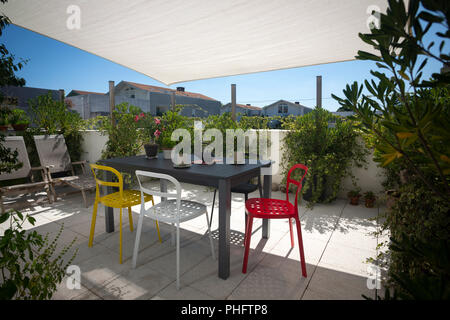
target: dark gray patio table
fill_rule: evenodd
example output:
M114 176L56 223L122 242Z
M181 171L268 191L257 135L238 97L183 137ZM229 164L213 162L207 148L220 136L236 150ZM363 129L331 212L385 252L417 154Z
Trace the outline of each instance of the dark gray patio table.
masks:
M250 163L235 165L218 163L211 165L194 164L188 168L174 168L171 160L165 160L160 153L157 159L147 159L144 155L131 157L107 159L99 161L101 164L112 167L119 171L133 174L137 170L143 170L171 175L179 181L193 184L213 187L218 189L219 197L219 243L218 266L218 276L223 279L228 279L230 272L230 225L231 203L231 188L261 174L261 167L270 167L270 163L266 163L248 164ZM114 224L113 209L105 206L105 212L106 232L114 232ZM265 198L270 198L272 179L271 175L264 175L264 187L263 194ZM267 239L269 236L269 220L264 219L262 227L262 237ZM161 183L161 190L166 192L166 187L165 183ZM107 174L106 180L111 180L111 175Z

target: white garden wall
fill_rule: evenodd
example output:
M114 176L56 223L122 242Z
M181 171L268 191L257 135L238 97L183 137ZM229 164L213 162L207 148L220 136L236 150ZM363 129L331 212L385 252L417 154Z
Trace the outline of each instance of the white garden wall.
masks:
M82 148L83 152L80 160L86 160L90 163L95 163L101 158L101 154L108 140L108 136L106 135L104 136L100 134L100 131L96 130L86 130L82 132L83 140L82 144Z
M362 192L371 191L377 193L383 190L381 183L383 180L383 169L377 166L377 165L372 159L372 155L369 155L367 159L368 161L367 168L352 168L352 172L358 179L358 185L362 190ZM82 132L84 140L82 145L83 151L82 159L94 163L98 161L101 157L101 153L105 146L109 136L102 136L98 130L87 130ZM267 130L270 134L272 140L278 135L279 159L271 155L271 160L275 160L278 165L274 165L274 173L272 179L272 183L281 183L282 179L282 167L278 167L282 161L282 157L284 150L284 145L283 141L287 131L285 130ZM348 177L343 182L342 187L337 197L345 198L348 191L353 188L350 177ZM274 146L277 145L274 140Z

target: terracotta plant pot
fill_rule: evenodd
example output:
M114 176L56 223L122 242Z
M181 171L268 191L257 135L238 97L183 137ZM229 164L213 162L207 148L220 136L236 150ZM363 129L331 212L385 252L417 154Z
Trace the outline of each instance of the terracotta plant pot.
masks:
M374 206L375 199L374 198L372 199L365 199L365 206L368 208L373 208Z
M8 125L0 125L0 131L7 131L8 127Z
M147 158L155 158L157 156L158 152L158 145L156 144L147 143L149 144L145 144L144 147L146 154Z
M359 203L359 199L360 197L358 196L356 197L351 197L350 200L350 204L353 205L358 205Z
M24 131L28 128L29 124L12 124L12 128L13 127L15 131Z

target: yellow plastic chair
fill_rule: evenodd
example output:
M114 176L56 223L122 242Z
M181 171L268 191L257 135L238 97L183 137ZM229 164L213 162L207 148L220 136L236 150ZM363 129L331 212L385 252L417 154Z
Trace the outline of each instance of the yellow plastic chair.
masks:
M116 208L120 208L120 257L119 259L121 265L122 263L122 209L127 207L129 216L130 230L133 231L133 224L131 207L135 205L141 204L141 193L137 190L123 190L123 178L120 172L111 167L99 165L90 164L96 183L96 196L93 211L89 241L88 246L92 248L94 235L96 219L98 204L100 203L108 207ZM108 182L99 179L96 174L96 170L108 171L114 174L118 178L118 182ZM100 185L112 187L118 187L119 191L100 197ZM148 202L151 201L154 206L153 195L144 194L144 202ZM156 220L156 225L159 241L162 242L161 240L158 222Z

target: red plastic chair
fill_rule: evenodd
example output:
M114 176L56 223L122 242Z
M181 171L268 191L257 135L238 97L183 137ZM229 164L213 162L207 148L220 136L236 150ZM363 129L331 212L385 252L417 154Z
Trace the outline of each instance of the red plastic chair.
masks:
M299 216L298 211L298 194L302 187L302 182L307 173L308 168L302 164L296 164L290 168L287 178L286 187L286 200L259 198L252 198L246 201L245 205L248 213L247 222L247 226L244 243L245 248L242 272L246 273L247 269L249 249L252 232L252 228L253 218L274 219L289 219L289 223L291 240L291 247L294 248L294 239L291 221L291 219L295 219L297 230L298 239L300 254L302 273L303 277L307 277L303 246ZM291 183L298 186L295 195L295 205L292 205L289 201L289 187ZM290 178L292 172L296 169L302 169L304 173L300 181L297 181Z

